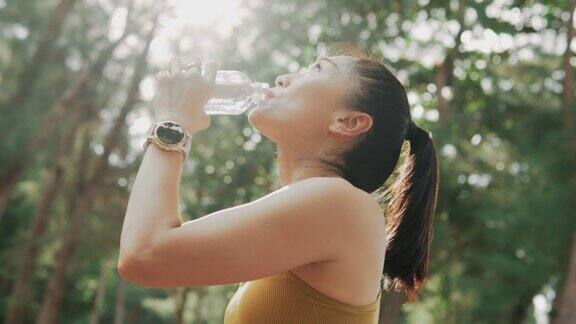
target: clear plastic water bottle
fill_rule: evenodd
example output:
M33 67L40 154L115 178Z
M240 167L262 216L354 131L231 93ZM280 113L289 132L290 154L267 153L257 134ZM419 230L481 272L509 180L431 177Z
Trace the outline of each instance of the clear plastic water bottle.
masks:
M254 108L258 103L266 98L266 95L270 88L269 84L264 82L252 82L246 74L240 71L232 70L218 70L216 76L213 97L208 101L204 107L206 114L229 114L236 115L241 114L250 108Z

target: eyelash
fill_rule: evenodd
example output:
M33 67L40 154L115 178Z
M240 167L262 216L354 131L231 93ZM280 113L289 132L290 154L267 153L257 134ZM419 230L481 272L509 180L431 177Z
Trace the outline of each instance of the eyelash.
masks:
M318 70L316 71L320 71L321 70L321 66L319 62L317 62L313 64L308 67L303 69L302 72L303 73L309 73L311 69L318 67Z
M316 63L311 66L313 68L317 66L319 71L320 69L321 71L321 66L319 62Z

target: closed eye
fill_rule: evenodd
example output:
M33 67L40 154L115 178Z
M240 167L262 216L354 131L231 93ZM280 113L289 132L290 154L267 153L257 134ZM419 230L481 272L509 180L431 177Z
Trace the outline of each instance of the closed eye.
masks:
M319 71L321 70L321 66L319 62L314 63L312 66L311 64L311 68L316 70Z
M317 62L307 67L303 67L300 71L301 74L305 74L309 73L311 69L318 71L322 70L321 69L321 66L319 62Z

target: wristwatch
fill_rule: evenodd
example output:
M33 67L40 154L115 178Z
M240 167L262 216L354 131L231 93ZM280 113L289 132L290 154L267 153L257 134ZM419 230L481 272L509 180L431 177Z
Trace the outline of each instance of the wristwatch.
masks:
M177 151L183 153L185 161L186 160L191 146L191 136L182 125L174 121L164 120L153 124L148 133L147 139L143 145L145 151L151 142L163 150L172 151Z

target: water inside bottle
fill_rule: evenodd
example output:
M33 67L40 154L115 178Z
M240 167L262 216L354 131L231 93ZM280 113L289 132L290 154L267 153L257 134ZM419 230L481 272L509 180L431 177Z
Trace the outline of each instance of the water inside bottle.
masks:
M212 97L203 108L207 114L230 114L237 115L241 114L265 98L265 89L269 89L269 84L262 82L253 82L244 72L236 70L218 70L216 75L214 92Z
M208 114L242 114L252 103L252 99L254 92L254 90L247 81L246 83L219 83L215 84L213 96L208 102L205 107L205 112Z

